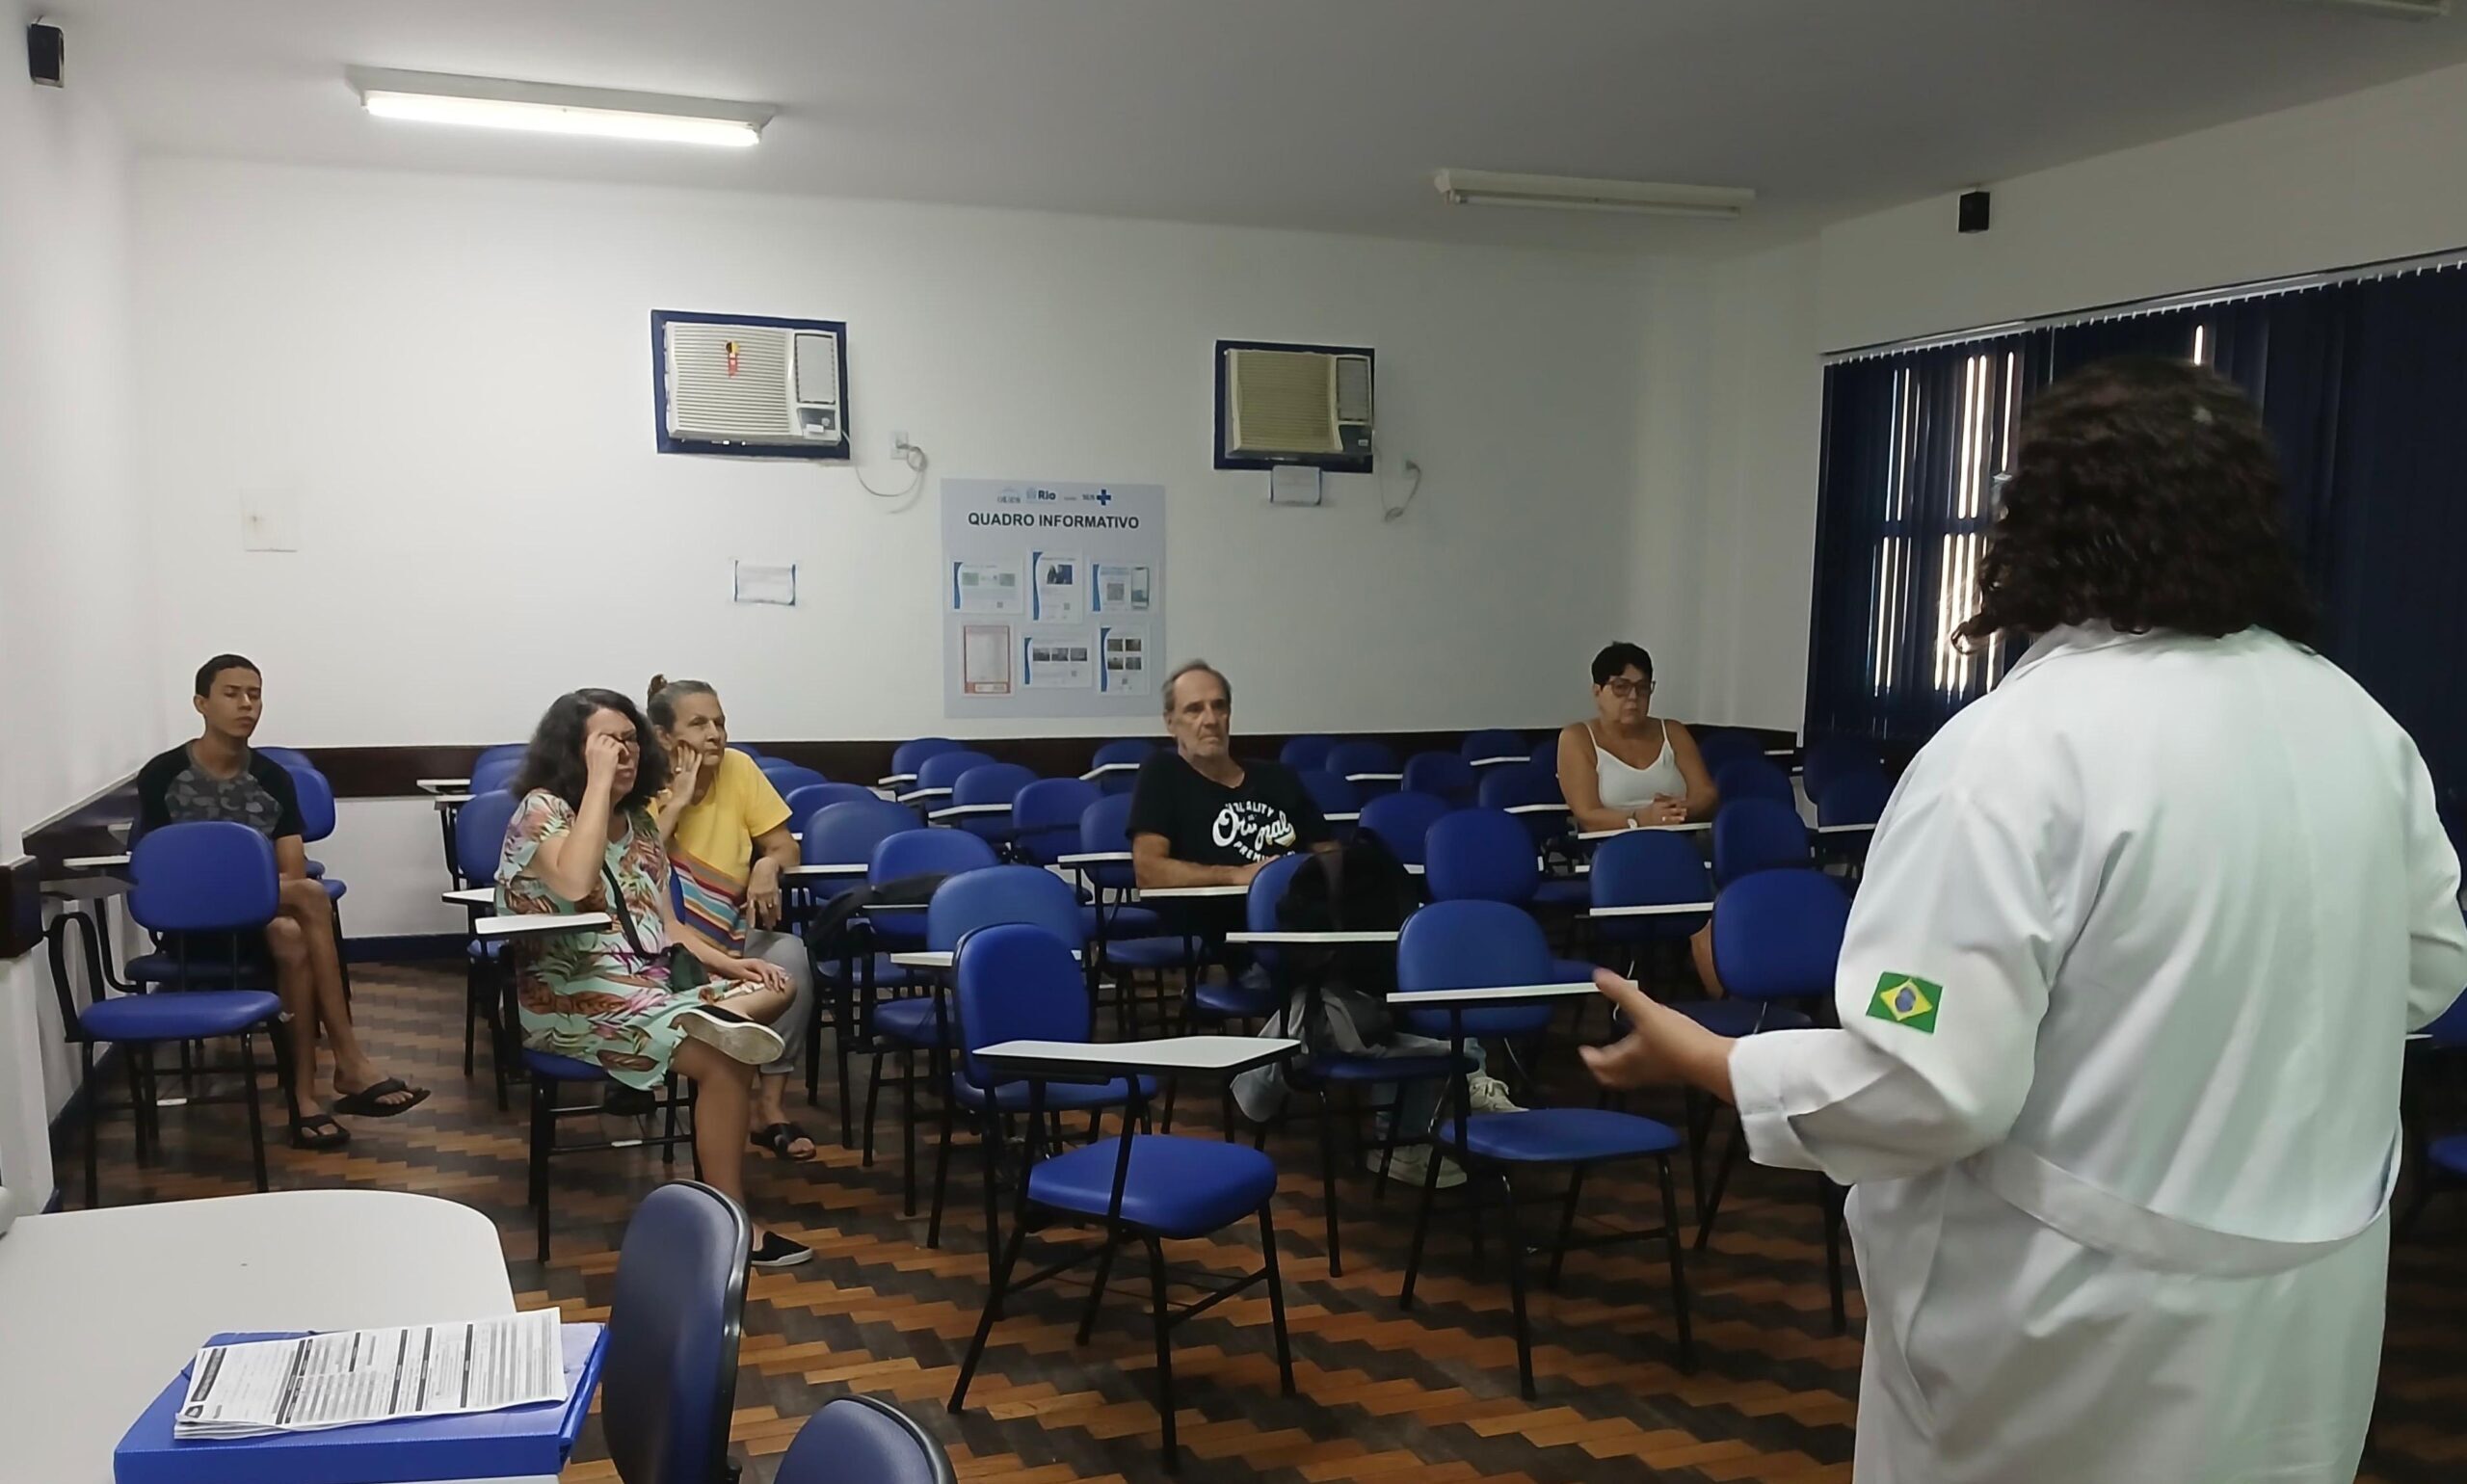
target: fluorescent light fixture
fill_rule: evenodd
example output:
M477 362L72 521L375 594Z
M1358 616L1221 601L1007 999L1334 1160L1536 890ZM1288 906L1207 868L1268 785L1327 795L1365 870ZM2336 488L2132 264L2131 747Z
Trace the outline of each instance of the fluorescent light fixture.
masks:
M768 106L641 93L378 68L348 67L345 75L371 117L546 133L750 148L776 111Z
M1438 172L1433 182L1444 199L1453 204L1644 214L1729 220L1738 218L1755 199L1754 190L1446 169Z

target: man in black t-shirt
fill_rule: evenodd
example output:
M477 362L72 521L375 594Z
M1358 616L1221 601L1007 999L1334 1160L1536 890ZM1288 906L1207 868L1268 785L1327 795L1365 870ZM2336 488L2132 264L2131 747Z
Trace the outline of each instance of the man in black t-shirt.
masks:
M1230 752L1231 681L1202 660L1176 669L1164 687L1164 716L1176 749L1154 755L1142 765L1133 791L1128 822L1136 885L1143 888L1248 884L1268 861L1296 850L1332 848L1329 825L1293 773L1279 763L1236 760Z
M315 1098L318 1030L322 1023L334 1052L334 1110L361 1116L389 1117L413 1108L430 1094L382 1073L357 1041L342 985L332 900L321 883L308 877L297 786L287 770L248 745L261 715L262 680L255 665L241 656L224 653L208 661L197 674L195 706L204 724L199 737L152 758L137 775L140 834L186 821L226 821L247 825L271 840L280 880L277 915L263 928L263 951L272 961L291 1055L291 1133L294 1146L313 1150L340 1149L350 1136ZM192 945L191 966L200 971L223 960L223 952L203 943Z

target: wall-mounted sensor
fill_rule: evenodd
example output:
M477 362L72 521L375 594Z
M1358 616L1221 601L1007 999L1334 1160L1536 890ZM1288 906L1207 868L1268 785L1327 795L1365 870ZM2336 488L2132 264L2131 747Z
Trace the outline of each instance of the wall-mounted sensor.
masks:
M65 56L65 35L60 27L40 20L27 26L27 38L30 78L36 84L57 88L63 86L63 70Z
M1959 196L1958 216L1958 228L1961 233L1984 233L1990 228L1990 194L1985 190L1971 190Z

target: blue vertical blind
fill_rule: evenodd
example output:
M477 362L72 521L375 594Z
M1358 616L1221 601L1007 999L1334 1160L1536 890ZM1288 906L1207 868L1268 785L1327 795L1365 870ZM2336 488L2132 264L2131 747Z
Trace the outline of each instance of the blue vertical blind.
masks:
M1950 635L1976 607L1976 563L1996 504L1997 476L2009 467L2021 409L2039 387L2089 362L2124 354L2188 357L2239 382L2259 403L2285 467L2289 528L2323 620L2317 641L2412 732L2453 806L2467 788L2467 668L2454 659L2467 636L2467 269L2443 266L1844 360L1828 367L1808 707L1809 734L1852 734L1916 744L1996 681L2012 657L1994 645L1966 652Z

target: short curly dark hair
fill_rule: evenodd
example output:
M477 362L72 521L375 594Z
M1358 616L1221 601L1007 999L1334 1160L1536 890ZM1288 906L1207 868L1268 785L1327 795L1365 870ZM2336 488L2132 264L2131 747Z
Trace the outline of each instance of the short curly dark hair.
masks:
M1599 651L1592 661L1591 670L1593 684L1597 687L1603 686L1631 667L1637 669L1649 682L1654 677L1654 663L1648 650L1632 642L1613 642Z
M538 788L547 790L579 809L588 779L582 749L589 718L601 709L616 710L635 726L638 751L637 777L633 788L616 804L619 809L635 808L657 796L667 786L671 774L670 760L633 700L614 690L587 688L566 693L551 703L537 726L511 789L518 797Z
M2188 362L2154 358L2121 358L2089 365L2044 391L2026 411L2015 467L1979 566L1978 609L1959 632L1970 642L2007 632L2033 636L2066 624L2104 621L2122 632L2168 629L2216 638L2259 625L2297 643L2308 642L2317 619L2284 527L2282 468L2254 404L2228 380Z

